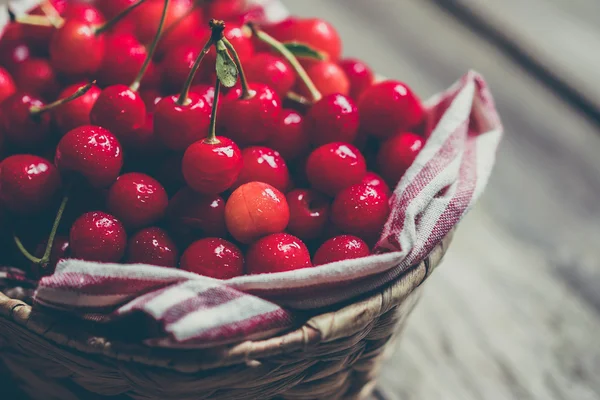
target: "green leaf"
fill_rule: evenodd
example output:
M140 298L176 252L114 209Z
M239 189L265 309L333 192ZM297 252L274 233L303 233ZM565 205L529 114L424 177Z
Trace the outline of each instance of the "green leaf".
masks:
M282 44L295 56L298 57L310 58L318 60L326 60L327 56L323 53L318 51L303 43L295 42L286 42Z
M236 84L238 77L238 70L234 61L228 52L223 42L219 40L216 45L217 51L216 65L216 69L217 75L222 85L228 88L232 87Z

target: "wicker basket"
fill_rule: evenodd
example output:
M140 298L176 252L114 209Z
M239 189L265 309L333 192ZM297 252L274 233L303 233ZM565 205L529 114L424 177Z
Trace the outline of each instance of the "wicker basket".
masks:
M0 293L0 359L12 373L17 384L33 399L47 400L94 399L102 398L125 399L195 400L206 399L363 399L372 392L377 373L386 352L393 350L394 339L404 325L420 294L420 285L440 262L451 239L450 234L424 261L407 272L394 283L381 291L338 310L313 317L297 330L266 340L245 342L235 346L189 351L158 349L112 342L82 331L81 325L41 313L20 301L11 299Z

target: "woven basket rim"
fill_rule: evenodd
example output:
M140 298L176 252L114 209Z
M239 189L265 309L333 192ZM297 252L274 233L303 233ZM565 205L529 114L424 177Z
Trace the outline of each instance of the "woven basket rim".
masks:
M105 357L109 359L131 362L170 369L188 373L238 364L251 363L257 360L306 349L317 345L352 336L362 331L375 319L399 303L424 282L441 261L453 238L453 230L435 248L424 261L408 270L393 283L366 297L357 300L336 310L317 315L311 318L300 327L291 331L277 334L273 337L259 340L249 340L235 345L189 350L156 348L138 344L126 344L99 337L80 329L77 324L39 311L24 302L9 298L0 291L0 317L32 333L42 336L53 345L83 353Z

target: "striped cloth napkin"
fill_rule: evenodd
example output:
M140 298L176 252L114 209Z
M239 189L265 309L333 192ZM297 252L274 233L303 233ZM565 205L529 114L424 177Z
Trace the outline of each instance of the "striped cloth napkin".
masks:
M145 340L151 346L188 348L212 346L265 337L290 328L308 313L323 307L334 305L379 288L396 279L427 255L461 219L481 195L491 172L502 129L491 95L483 79L475 72L468 72L454 87L428 101L428 142L412 166L399 183L391 200L392 212L376 248L378 254L362 259L338 262L314 268L282 273L244 277L220 281L179 270L143 265L101 264L76 260L65 260L60 262L54 275L42 279L34 296L34 306L64 311L87 320L106 323L117 320L125 323L141 313L158 327L158 333Z

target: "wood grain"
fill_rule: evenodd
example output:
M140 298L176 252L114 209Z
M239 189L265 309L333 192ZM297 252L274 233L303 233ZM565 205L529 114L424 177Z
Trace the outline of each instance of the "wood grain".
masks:
M381 388L389 399L466 400L485 399L600 400L600 341L596 338L600 324L600 223L600 157L600 138L598 127L490 44L475 35L456 20L429 2L421 0L364 0L296 1L290 0L285 2L294 13L321 16L332 21L345 39L346 54L366 59L382 74L406 81L425 97L446 87L471 67L483 73L491 87L506 128L506 135L499 153L498 164L486 194L478 206L465 220L444 265L432 276L397 352L384 373Z

